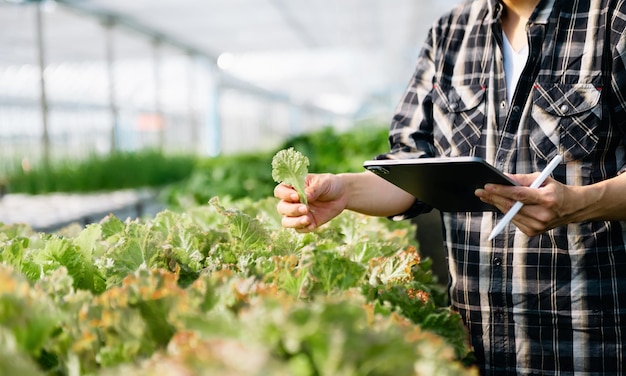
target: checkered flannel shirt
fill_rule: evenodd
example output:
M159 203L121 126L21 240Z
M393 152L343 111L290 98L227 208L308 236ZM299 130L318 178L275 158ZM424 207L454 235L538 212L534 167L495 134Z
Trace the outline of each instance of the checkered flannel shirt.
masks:
M479 156L508 173L529 173L541 170L559 152L565 159L552 174L558 181L571 185L587 185L614 177L626 169L626 8L623 1L597 0L542 0L527 25L529 58L509 106L507 101L502 52L501 3L495 0L465 1L434 23L418 60L415 73L397 108L390 129L391 152L378 158L413 158L439 156ZM566 375L626 374L626 221L590 221L563 226L530 238L511 224L491 242L488 235L502 215L498 212L472 213L443 213L444 236L450 269L449 295L452 306L460 313L466 325L483 374ZM429 210L417 200L412 210L398 217L405 218Z

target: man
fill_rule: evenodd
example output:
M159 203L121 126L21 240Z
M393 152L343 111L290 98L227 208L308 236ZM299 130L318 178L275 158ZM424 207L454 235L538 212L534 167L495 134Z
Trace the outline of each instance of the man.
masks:
M451 304L465 320L482 374L626 374L626 173L626 99L626 6L623 1L597 0L477 0L464 2L434 23L418 60L416 70L391 122L390 137L391 151L379 158L409 158L443 156L479 156L510 175L522 185L518 187L490 185L476 191L477 197L496 206L502 213L443 213L444 241L449 259ZM300 203L293 188L280 184L274 189L283 226L306 232L314 230L346 209L377 216L408 218L431 210L425 204L369 172L349 174L311 174L306 179L309 207ZM487 238L495 225L517 200L525 204L508 227L493 240ZM558 153L564 160L540 188L528 187L540 171Z

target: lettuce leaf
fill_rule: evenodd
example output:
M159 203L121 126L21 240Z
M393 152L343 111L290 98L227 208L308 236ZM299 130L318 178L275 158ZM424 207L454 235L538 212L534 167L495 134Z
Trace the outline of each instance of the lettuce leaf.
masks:
M272 178L278 183L284 183L294 188L298 193L301 202L307 205L307 200L305 192L305 179L308 173L309 161L307 157L292 147L281 150L276 153L272 160Z

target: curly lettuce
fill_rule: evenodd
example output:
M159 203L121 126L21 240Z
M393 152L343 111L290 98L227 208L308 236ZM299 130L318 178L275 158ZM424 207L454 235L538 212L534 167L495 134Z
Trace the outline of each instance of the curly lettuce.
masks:
M281 150L276 153L272 160L272 178L278 183L284 183L294 188L297 192L301 203L308 204L305 192L305 179L308 173L309 159L304 155L292 147Z

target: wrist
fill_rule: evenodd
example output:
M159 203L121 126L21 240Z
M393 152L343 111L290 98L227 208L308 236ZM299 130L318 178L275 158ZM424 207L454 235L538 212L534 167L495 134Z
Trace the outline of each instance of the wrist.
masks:
M575 194L572 201L573 202L579 202L579 208L573 214L573 222L579 222L591 220L602 220L606 215L606 209L604 205L607 189L606 184L603 182L598 183L586 186L578 186L572 188Z
M339 192L340 201L343 202L344 209L351 210L355 210L354 197L358 192L359 184L357 184L355 177L356 173L340 173L335 175L339 182L338 186L340 194Z

